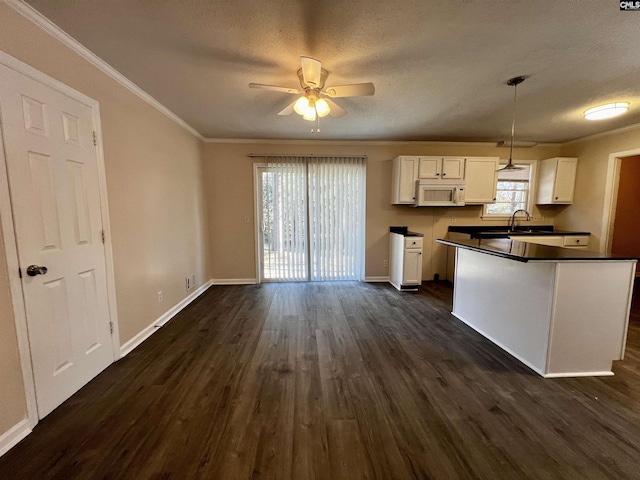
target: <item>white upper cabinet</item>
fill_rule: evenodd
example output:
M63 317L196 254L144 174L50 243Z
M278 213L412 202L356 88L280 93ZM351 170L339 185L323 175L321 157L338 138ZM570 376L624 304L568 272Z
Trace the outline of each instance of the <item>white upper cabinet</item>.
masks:
M499 166L499 157L467 157L421 156L398 156L393 160L392 175L392 193L391 204L415 205L416 182L453 184L464 182L466 190L465 199L465 204L483 204L495 202L497 183L497 170Z
M483 204L495 202L496 198L499 162L499 157L471 157L466 158L465 169L465 204Z
M452 157L441 157L421 156L419 157L418 179L440 179L444 180L455 179L464 179L464 158Z
M415 156L398 156L393 160L392 175L392 193L391 204L415 204L416 182L418 175L418 161L419 157Z
M577 158L557 157L540 161L539 166L539 170L537 204L572 204L574 195L575 181L577 167Z

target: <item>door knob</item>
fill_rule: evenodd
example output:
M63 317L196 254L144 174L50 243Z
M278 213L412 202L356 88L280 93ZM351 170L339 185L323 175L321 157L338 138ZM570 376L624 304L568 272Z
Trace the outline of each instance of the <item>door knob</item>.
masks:
M33 276L42 275L46 274L48 270L47 267L43 266L34 265L30 265L27 269L27 273L29 276Z

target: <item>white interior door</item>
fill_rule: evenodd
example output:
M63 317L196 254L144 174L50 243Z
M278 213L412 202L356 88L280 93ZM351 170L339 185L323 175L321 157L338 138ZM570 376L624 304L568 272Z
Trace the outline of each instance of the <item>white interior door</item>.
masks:
M107 293L105 251L103 243L96 147L94 143L93 111L91 107L6 66L0 64L0 108L2 129L25 306L39 417L44 417L106 367L114 361Z

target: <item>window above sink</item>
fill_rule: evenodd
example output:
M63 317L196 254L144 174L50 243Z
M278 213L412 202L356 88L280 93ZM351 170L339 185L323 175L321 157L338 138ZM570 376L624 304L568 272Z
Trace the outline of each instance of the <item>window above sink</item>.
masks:
M483 211L483 219L495 219L508 218L516 211L521 209L530 211L533 204L532 193L534 190L535 169L536 161L530 160L513 160L515 165L524 168L521 170L502 170L498 172L496 202L485 205ZM506 161L501 161L501 166L506 164Z

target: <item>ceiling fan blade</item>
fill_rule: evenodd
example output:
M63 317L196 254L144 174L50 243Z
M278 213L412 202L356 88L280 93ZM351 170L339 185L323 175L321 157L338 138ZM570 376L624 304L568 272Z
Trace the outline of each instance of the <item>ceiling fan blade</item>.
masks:
M304 82L312 88L319 88L321 80L321 61L309 57L301 56L301 63Z
M279 112L278 111L278 115L285 116L292 114L294 111L294 106L297 100L298 99L295 100L285 108Z
M251 88L267 90L279 92L292 94L296 94L301 93L299 89L284 87L268 85L254 83L250 83L249 86Z
M329 106L330 110L329 115L336 118L340 118L346 115L347 113L346 111L339 106L334 102L329 99L325 98L325 100Z
M326 89L323 93L324 93L333 98L344 97L367 96L374 95L375 91L374 83L362 83L360 84L356 84L337 86L330 87Z

